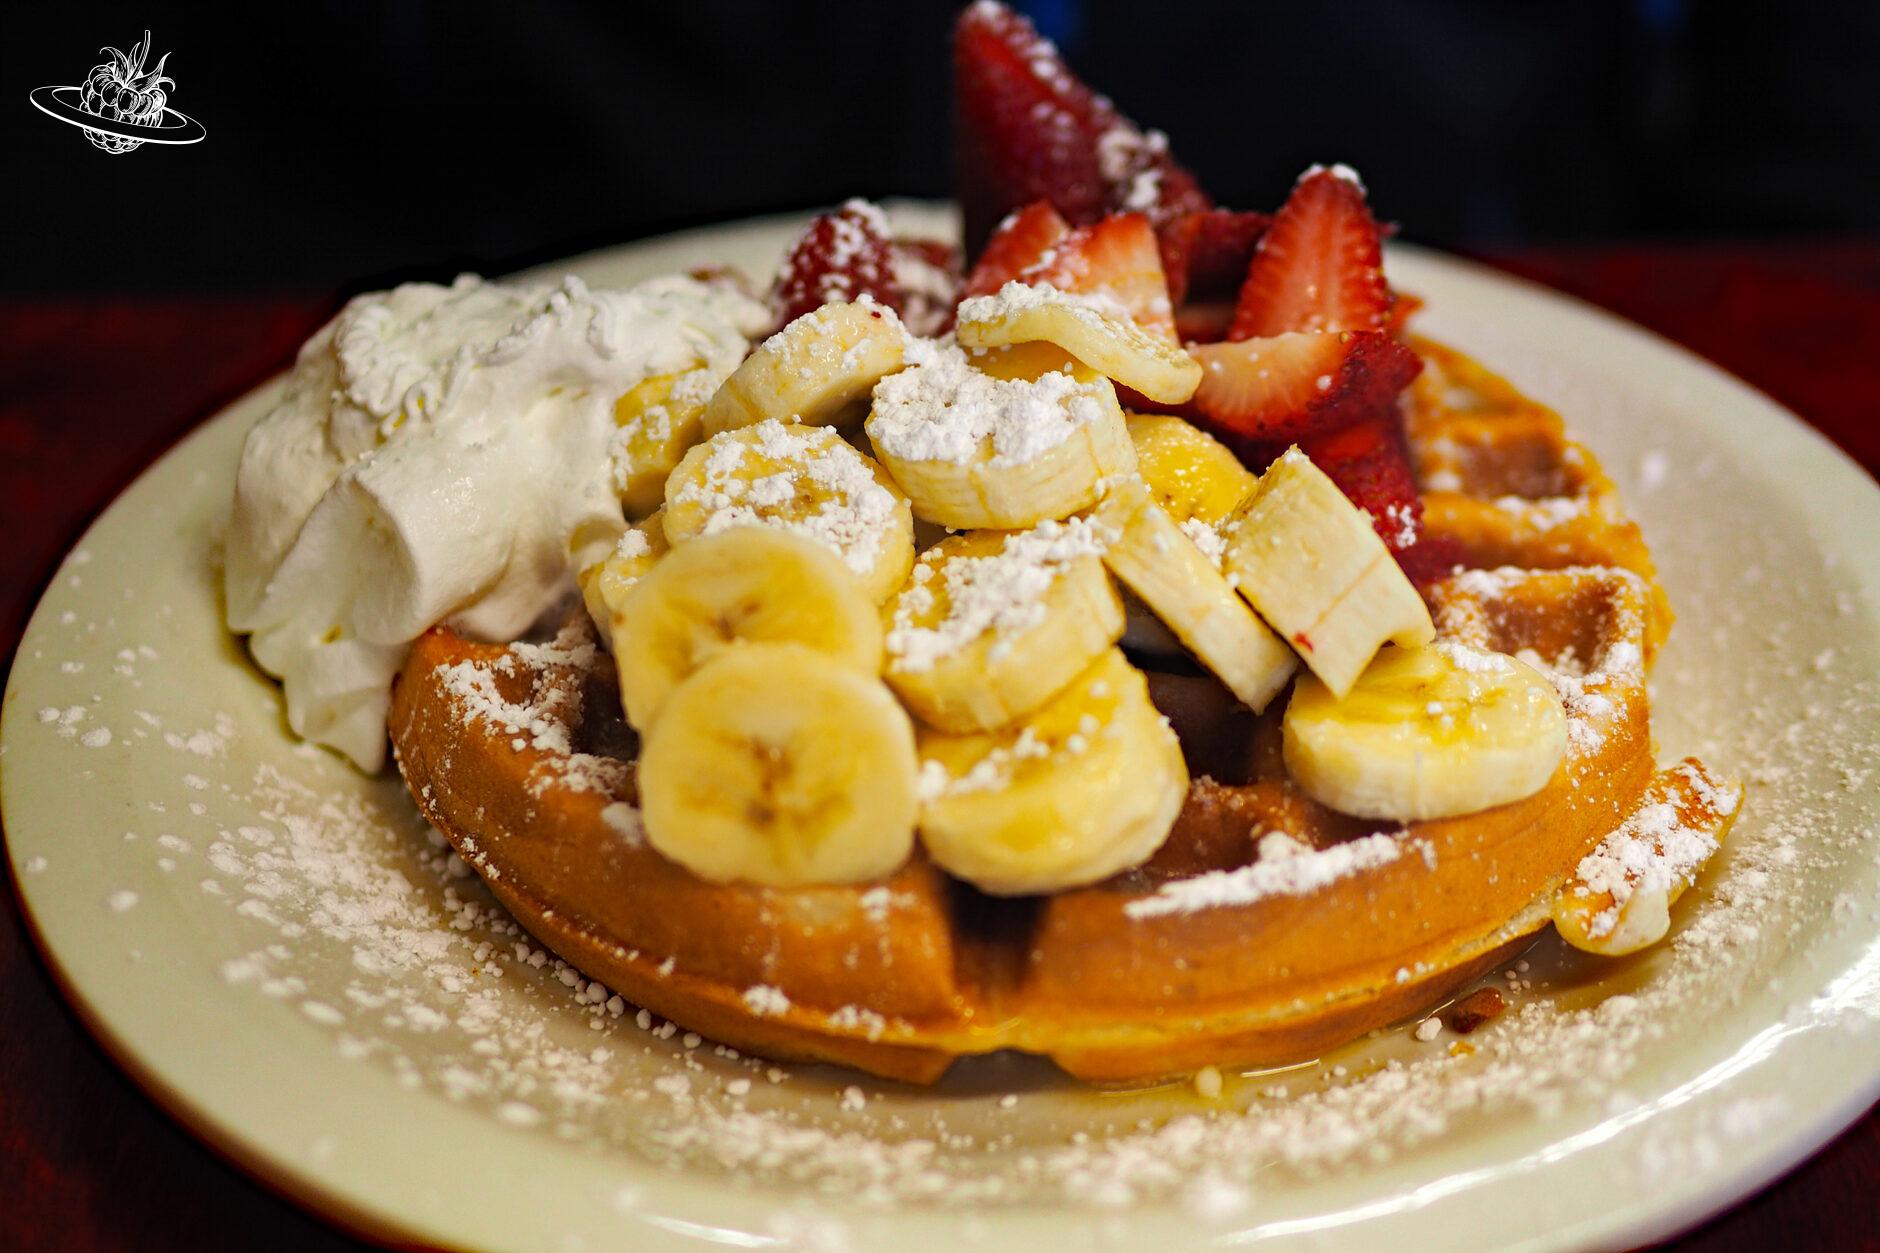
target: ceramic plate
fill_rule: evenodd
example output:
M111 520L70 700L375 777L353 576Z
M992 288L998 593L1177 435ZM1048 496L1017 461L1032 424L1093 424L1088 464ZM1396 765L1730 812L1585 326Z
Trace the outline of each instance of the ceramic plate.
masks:
M62 985L108 1048L169 1111L223 1151L316 1210L382 1237L453 1246L562 1249L720 1244L888 1247L966 1241L1016 1250L1102 1239L1195 1248L1314 1233L1324 1248L1629 1245L1691 1224L1773 1177L1859 1114L1880 1092L1880 765L1880 490L1829 445L1761 395L1641 330L1539 289L1428 252L1397 248L1390 259L1396 284L1429 300L1420 329L1460 345L1561 410L1612 472L1651 540L1681 620L1653 678L1662 755L1696 752L1751 785L1727 854L1677 907L1674 939L1634 960L1584 964L1547 939L1497 982L1515 1008L1467 1041L1387 1030L1307 1067L1231 1079L1213 1102L1182 1086L1112 1093L1083 1089L1022 1058L970 1061L930 1092L874 1082L826 1067L771 1068L644 1017L532 946L417 817L396 779L368 779L286 734L278 695L222 629L216 551L241 438L279 391L270 384L206 424L125 492L66 560L29 625L5 700L0 769L10 856L32 925ZM798 224L776 219L698 232L574 260L565 267L601 284L717 260L765 274ZM933 228L936 210L902 206L905 226Z

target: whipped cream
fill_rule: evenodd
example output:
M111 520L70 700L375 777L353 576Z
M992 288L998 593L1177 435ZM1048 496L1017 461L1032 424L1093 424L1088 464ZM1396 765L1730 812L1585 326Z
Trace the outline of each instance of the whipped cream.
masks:
M729 373L769 320L759 302L682 276L657 277L628 290L591 290L571 276L555 287L505 285L464 276L448 287L417 283L357 298L303 347L280 404L251 431L243 448L226 551L227 614L231 630L248 633L255 660L283 682L291 728L374 771L384 763L390 685L414 638L438 622L489 641L514 639L569 593L589 547L612 545L624 528L612 461L615 399L648 376L698 367Z

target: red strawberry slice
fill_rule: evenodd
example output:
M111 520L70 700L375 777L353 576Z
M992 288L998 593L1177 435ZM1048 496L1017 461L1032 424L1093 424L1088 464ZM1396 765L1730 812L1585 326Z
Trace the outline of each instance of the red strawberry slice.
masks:
M1172 302L1179 308L1189 300L1206 301L1233 296L1246 275L1259 242L1273 220L1263 213L1213 209L1180 215L1162 223L1157 232Z
M1071 73L1054 46L1007 6L982 0L963 12L954 29L955 184L964 219L964 238L969 256L975 254L1007 212L1040 199L1051 200L1072 224L1092 224L1110 210L1144 210L1156 221L1211 205L1192 176L1171 158L1163 135L1143 131Z
M1088 226L1075 228L1019 277L1030 284L1049 284L1061 290L1085 294L1101 294L1116 300L1145 331L1178 343L1160 252L1148 217L1140 213L1114 214Z
M1230 340L1272 336L1291 331L1375 330L1382 326L1391 300L1382 272L1379 228L1369 210L1362 185L1348 169L1313 167L1303 175L1260 243L1242 286Z
M1261 440L1296 439L1327 435L1391 410L1400 391L1414 379L1423 365L1415 353L1385 333L1374 331L1333 334L1293 332L1269 337L1190 346L1189 352L1203 365L1203 379L1190 403L1196 412L1223 428Z
M816 218L798 239L778 271L770 302L781 326L830 302L853 301L865 295L899 310L903 296L895 279L887 222L879 208L863 200L849 200L836 212Z
M1421 534L1422 505L1411 469L1408 445L1400 415L1394 407L1335 432L1299 441L1302 451L1339 486L1352 502L1369 513L1378 534L1402 564L1418 544Z
M995 294L1006 282L1017 278L1040 260L1072 230L1050 201L1038 200L1008 216L999 226L987 242L961 291L961 298Z

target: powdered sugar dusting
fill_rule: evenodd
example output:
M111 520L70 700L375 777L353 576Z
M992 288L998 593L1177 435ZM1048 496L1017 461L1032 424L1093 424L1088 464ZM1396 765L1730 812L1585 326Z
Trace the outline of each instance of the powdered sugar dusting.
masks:
M873 410L867 422L868 435L884 454L907 461L967 464L984 459L995 465L1026 464L1059 447L1080 428L1101 419L1113 406L1113 397L1100 380L1082 384L1067 373L1052 371L1033 381L997 379L973 367L964 351L947 342L920 354L916 364L881 381L875 389Z
M1209 908L1250 904L1273 896L1307 896L1335 882L1398 861L1408 844L1403 833L1377 833L1314 851L1283 832L1269 832L1259 840L1259 860L1235 870L1216 871L1161 885L1154 895L1131 901L1123 909L1132 919L1190 913Z

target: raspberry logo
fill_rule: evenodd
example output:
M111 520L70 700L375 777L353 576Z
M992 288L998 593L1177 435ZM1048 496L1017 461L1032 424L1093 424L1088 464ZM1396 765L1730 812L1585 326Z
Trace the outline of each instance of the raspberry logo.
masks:
M175 81L163 73L169 54L165 53L151 69L144 68L153 46L149 30L128 54L112 46L101 49L112 59L92 67L81 86L48 86L35 89L28 98L35 107L61 121L80 126L91 144L112 155L128 154L146 143L185 144L199 142L207 133L201 124L170 107L164 85L175 87Z

